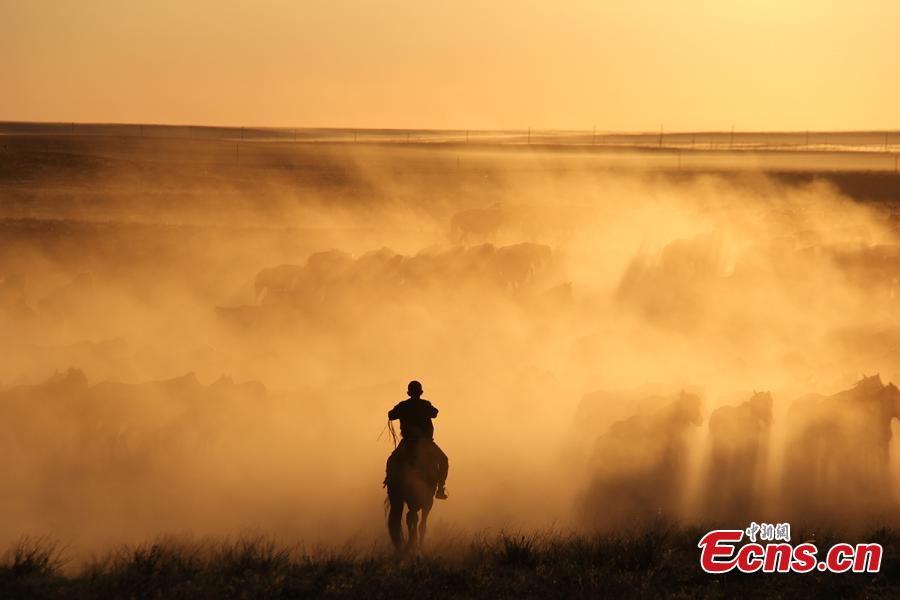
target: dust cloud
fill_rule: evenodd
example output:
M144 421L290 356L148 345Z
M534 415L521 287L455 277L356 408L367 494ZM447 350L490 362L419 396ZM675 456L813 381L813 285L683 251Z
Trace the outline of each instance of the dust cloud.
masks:
M407 380L422 380L427 398L440 409L435 438L450 457L449 501L438 503L432 516L436 533L507 527L613 527L653 515L745 525L745 519L819 518L855 522L895 518L899 447L893 434L900 411L898 380L900 242L890 206L849 198L825 178L790 179L761 173L648 171L558 151L448 147L257 144L76 138L7 139L3 149L0 264L0 418L3 422L0 544L26 533L49 533L85 550L167 533L228 534L248 529L333 544L384 536L382 470L391 447L385 412L403 398Z

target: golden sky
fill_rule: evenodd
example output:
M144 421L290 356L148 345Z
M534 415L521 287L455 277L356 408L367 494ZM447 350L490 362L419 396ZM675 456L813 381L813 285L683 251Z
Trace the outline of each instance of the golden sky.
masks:
M665 130L854 129L900 128L900 0L635 0L611 2L598 0L255 0L0 0L0 120L35 120L307 126L477 128L548 128L618 130Z

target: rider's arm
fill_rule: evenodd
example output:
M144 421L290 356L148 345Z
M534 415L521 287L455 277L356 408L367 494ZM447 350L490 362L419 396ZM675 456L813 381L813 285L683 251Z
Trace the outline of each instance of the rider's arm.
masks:
M392 409L388 412L388 419L391 420L395 420L400 418L399 411L399 409L398 411L400 405L398 404Z
M430 412L430 416L432 419L437 417L438 413L438 409L429 403Z

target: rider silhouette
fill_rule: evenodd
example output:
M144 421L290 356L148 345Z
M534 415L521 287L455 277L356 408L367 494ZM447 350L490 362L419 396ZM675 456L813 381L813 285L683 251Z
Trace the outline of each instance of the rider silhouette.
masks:
M396 465L413 462L416 448L423 450L430 455L437 471L434 475L438 486L435 497L439 499L447 499L445 484L449 467L448 458L433 440L434 427L432 421L438 414L438 410L427 400L421 398L423 391L421 383L417 381L410 381L407 390L409 398L399 403L387 413L390 421L399 419L402 439L388 459L386 468L388 480L392 477Z

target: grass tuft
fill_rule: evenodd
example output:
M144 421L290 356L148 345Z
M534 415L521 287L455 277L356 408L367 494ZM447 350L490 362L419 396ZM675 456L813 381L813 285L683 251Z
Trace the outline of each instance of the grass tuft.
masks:
M0 564L0 568L14 578L43 577L58 577L66 563L63 547L57 542L47 537L39 537L23 536L9 549Z
M829 542L855 540L881 543L885 549L881 574L749 574L709 575L700 570L697 543L707 528L679 526L659 520L614 533L547 532L483 534L470 538L435 539L418 555L399 560L381 545L369 551L322 549L303 552L264 536L246 536L230 541L196 543L172 538L117 549L73 573L63 573L64 553L59 545L45 538L23 538L7 551L0 566L0 598L285 598L308 597L358 598L587 597L857 597L900 597L900 533L882 526L861 537L849 538L827 530L814 536L822 551Z

